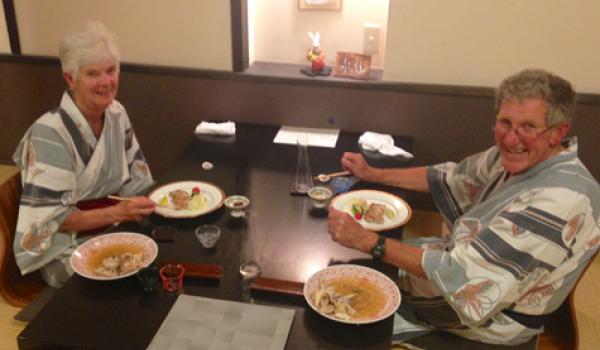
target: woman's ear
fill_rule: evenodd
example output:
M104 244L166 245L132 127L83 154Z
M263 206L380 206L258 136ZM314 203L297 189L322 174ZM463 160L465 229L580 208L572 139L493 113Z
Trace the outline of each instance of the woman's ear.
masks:
M74 86L74 81L70 73L65 72L64 74L63 72L63 76L68 86L69 90L72 90Z

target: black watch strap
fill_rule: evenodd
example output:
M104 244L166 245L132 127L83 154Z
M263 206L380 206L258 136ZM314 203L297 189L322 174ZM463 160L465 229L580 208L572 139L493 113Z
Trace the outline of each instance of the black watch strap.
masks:
M371 254L373 258L378 260L382 259L385 253L385 244L386 238L382 236L380 236L377 241L375 245L371 248Z

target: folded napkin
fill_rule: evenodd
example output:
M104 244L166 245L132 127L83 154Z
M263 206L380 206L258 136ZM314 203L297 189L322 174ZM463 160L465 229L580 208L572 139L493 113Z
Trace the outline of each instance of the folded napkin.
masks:
M202 121L201 123L196 126L195 133L198 134L223 135L235 135L236 128L234 122L229 122L215 123Z
M413 158L413 155L411 153L407 152L401 148L394 145L394 141L391 135L385 134L381 134L373 132L365 132L359 139L359 144L363 149L371 151L375 151L379 152L384 155L391 156L401 156L407 158Z

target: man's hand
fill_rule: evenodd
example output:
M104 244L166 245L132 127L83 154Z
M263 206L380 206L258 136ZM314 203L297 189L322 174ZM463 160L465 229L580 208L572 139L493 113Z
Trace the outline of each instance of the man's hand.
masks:
M370 166L364 158L362 154L357 153L345 152L342 157L341 162L342 168L351 172L355 176L359 178L364 181L371 182L376 182L376 178L375 169Z
M371 231L365 229L347 213L337 210L330 206L329 209L328 226L328 230L332 238L332 240L346 247L356 249L370 254L371 247L376 243L378 235Z

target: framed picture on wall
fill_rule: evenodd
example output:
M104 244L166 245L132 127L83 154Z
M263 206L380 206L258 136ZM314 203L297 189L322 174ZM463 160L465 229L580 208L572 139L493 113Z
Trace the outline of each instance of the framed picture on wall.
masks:
M299 10L324 10L337 11L341 10L342 4L342 0L299 0Z

